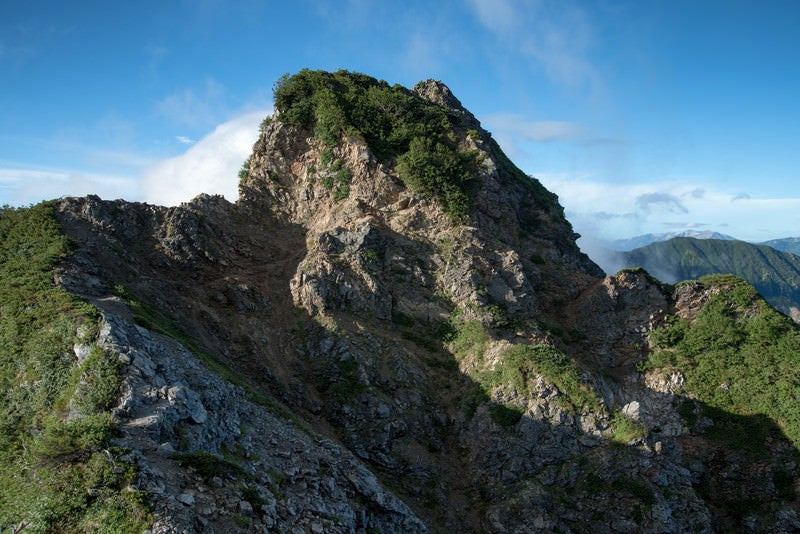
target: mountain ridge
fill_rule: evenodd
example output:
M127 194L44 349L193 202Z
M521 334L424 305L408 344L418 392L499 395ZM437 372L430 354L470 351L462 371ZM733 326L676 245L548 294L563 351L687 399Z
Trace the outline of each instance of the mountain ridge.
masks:
M666 241L680 237L688 237L700 239L736 240L737 238L714 231L683 230L679 231L656 234L651 233L622 239L617 239L611 242L612 248L617 251L629 251L646 246L652 243Z
M770 240L759 243L759 244L769 246L778 250L791 253L796 255L800 255L800 237L788 237L786 238L782 238Z
M58 257L57 284L100 309L96 337L73 340L74 327L63 334L69 345L99 345L106 360L120 362L120 396L110 412L121 434L108 441L123 452L113 459L136 470L135 488L151 503L149 524L154 532L263 530L329 532L477 532L576 531L709 532L745 523L751 531L791 530L797 523L795 420L762 389L761 377L753 375L751 389L770 415L755 419L748 404L728 404L696 369L695 341L706 334L703 324L721 322L736 335L724 354L772 344L771 336L792 348L794 330L737 281L715 279L669 289L642 270L626 270L608 278L577 246L575 234L555 196L516 168L443 83L428 80L409 90L356 73L303 71L276 84L276 115L267 119L241 176L238 202L204 194L174 209L88 197L54 201L53 216L74 246L69 254ZM2 524L39 520L37 503L10 507L1 502ZM738 448L737 424L764 438L754 451ZM791 364L771 378L791 389ZM84 496L74 515L91 517L93 501ZM727 384L738 403L740 382ZM774 352L771 360L783 362L786 354ZM12 391L29 391L27 380ZM33 445L42 438L22 433Z

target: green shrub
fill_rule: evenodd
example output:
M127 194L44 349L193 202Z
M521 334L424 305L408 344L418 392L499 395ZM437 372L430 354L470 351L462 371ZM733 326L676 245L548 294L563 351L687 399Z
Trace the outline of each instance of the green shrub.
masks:
M650 340L655 349L641 369L675 367L685 375L684 390L694 394L706 413L714 415L717 436L723 436L718 430L723 428L745 446L766 432L760 425L780 425L795 445L800 444L800 417L796 408L800 399L800 334L796 325L789 319L764 303L751 286L731 275L712 275L699 279L704 288L714 288L693 321L676 318L650 334ZM725 423L716 419L725 419L729 413L733 419ZM752 428L741 429L743 424Z
M408 151L398 157L396 169L401 180L414 191L437 199L442 203L444 211L454 220L466 215L471 205L472 186L477 176L475 162L476 152L458 152L440 141L424 137L414 137L410 142Z
M445 334L445 340L449 345L450 349L458 361L467 358L481 361L483 357L483 353L490 338L488 330L483 324L476 320L462 321L456 320L452 330Z
M65 421L53 416L44 421L44 427L33 442L31 449L37 456L45 460L57 460L82 456L104 447L116 431L116 426L110 414L100 413Z
M503 427L510 427L515 425L521 418L524 412L523 408L501 404L499 405L494 405L489 408L490 415L494 422Z
M278 112L277 118L285 123L310 129L327 150L337 145L341 136L347 134L362 137L380 162L397 164L398 174L407 187L439 202L450 217L460 219L468 213L476 186L477 170L475 153L461 151L452 133L461 120L443 107L418 97L410 91L397 85L390 87L387 83L362 74L340 71L332 73L305 69L292 76L284 75L274 86L275 108ZM339 197L346 196L346 188L342 187L338 193ZM323 167L331 159L323 153Z
M239 183L242 184L248 180L250 171L251 161L251 156L249 156L243 163L238 173Z
M637 422L625 415L620 411L614 412L611 426L612 432L612 441L619 444L625 445L638 438L644 437L647 432L646 427L642 424Z
M112 354L108 354L98 346L94 346L91 350L90 357L77 370L79 374L79 383L71 398L71 406L77 409L82 414L89 414L100 411L105 411L111 409L119 396L119 391L121 379L120 374L121 365L118 358Z

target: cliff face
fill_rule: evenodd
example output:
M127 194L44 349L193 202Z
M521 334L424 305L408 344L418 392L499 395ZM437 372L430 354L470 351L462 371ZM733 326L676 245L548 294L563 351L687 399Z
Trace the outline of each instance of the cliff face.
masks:
M678 300L643 272L623 272L608 278L575 246L576 237L554 195L515 168L479 123L440 82L424 81L410 91L356 75L305 72L284 82L276 116L264 121L235 204L204 195L174 209L88 197L59 200L56 217L78 248L62 265L58 283L101 309L104 323L98 343L123 361L123 395L115 411L129 455L154 503L155 531L273 529L277 531L352 532L493 531L710 532L736 521L729 505L741 496L720 471L727 469L760 497L751 499L750 531L792 529L797 503L769 482L778 465L791 480L796 475L788 442L749 465L751 457L706 440L681 412L684 376L678 369L637 372L648 353L648 335L693 300L684 291ZM436 122L401 141L401 130L365 128L401 113L397 102ZM358 122L345 91L371 97L369 110L382 109L368 123ZM441 168L470 172L458 190L438 181ZM425 146L422 136L440 140Z

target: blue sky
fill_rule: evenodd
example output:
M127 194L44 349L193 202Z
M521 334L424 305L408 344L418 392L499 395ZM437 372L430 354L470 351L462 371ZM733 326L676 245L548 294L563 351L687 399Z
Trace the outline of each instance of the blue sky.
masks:
M135 2L0 0L0 204L22 205L65 195L88 195L174 205L205 191L236 200L237 170L250 151L262 119L272 110L272 85L281 75L305 68L356 71L408 86L427 78L442 79L502 145L514 162L558 194L585 247L589 241L687 229L714 230L752 241L800 235L800 181L796 170L800 137L800 1L683 1L456 0L391 2L382 0L302 1L168 0Z

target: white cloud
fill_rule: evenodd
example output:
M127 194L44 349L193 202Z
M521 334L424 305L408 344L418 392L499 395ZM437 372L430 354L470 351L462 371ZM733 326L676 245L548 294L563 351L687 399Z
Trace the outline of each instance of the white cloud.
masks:
M576 231L591 238L610 239L629 237L646 233L661 233L678 228L701 228L720 231L744 240L757 242L775 238L800 235L800 198L753 198L738 191L730 192L711 185L679 180L632 184L602 182L590 176L537 175L541 182L557 195Z
M579 124L567 121L533 121L525 120L521 115L506 113L499 113L480 117L480 122L487 128L509 157L516 161L524 161L530 156L528 143L545 143L554 142L579 143L583 145L591 144L597 141L588 137L589 129Z
M0 204L6 204L17 206L32 204L64 196L84 196L90 194L96 194L104 198L134 198L138 196L139 185L136 178L128 176L110 175L71 170L44 170L13 168L0 168Z
M637 210L645 213L649 213L655 207L675 212L688 213L688 211L679 198L669 193L661 192L643 193L635 198L635 203ZM693 196L694 192L688 194Z
M480 22L489 29L495 32L507 32L513 29L519 20L518 14L512 5L508 0L494 0L490 2L483 0L470 0L470 4L475 11Z
M217 126L214 131L189 148L184 154L161 161L147 169L142 179L142 188L145 201L163 205L175 205L187 201L201 193L220 194L233 202L238 196L238 172L243 162L251 153L253 144L257 140L259 124L270 111L263 110L246 113Z
M401 59L404 70L411 72L418 76L436 72L440 69L442 56L440 47L444 44L434 37L424 32L416 32L408 38L401 55Z
M506 137L511 137L519 141L547 142L552 141L575 141L583 138L589 130L578 124L566 121L527 121L519 115L513 114L492 114L481 119L494 134Z
M175 139L179 142L183 144L193 144L194 140L185 136L175 136Z
M144 75L147 81L151 82L157 82L159 79L159 69L162 61L169 51L166 47L150 43L143 48L147 58L147 62L144 71Z

